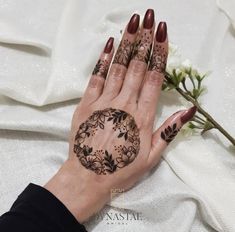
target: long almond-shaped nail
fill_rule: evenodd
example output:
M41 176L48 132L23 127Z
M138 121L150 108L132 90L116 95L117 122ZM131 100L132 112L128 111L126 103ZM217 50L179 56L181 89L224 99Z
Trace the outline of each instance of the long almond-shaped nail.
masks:
M138 14L134 14L131 18L128 24L127 31L131 34L135 34L137 31L139 26L140 16Z
M113 37L110 37L107 42L104 49L104 53L107 53L108 54L112 51L114 39Z
M192 119L196 112L197 111L197 107L195 106L194 106L190 108L180 117L182 118L180 118L182 123L184 124L190 120Z
M156 36L156 41L161 43L165 41L167 36L167 26L166 22L160 22L157 29Z
M154 21L154 10L152 9L148 9L145 14L144 20L143 23L143 27L146 29L151 29L153 27Z

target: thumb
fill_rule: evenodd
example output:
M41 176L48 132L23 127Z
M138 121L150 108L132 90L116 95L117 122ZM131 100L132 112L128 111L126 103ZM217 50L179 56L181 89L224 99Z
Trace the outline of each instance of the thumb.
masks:
M149 156L147 161L150 165L150 168L154 167L160 160L162 152L167 146L175 137L178 133L184 124L191 120L195 114L197 110L197 106L195 106L185 110L179 111L175 113L171 116L162 124L160 128L159 128L153 133L152 140L152 145Z

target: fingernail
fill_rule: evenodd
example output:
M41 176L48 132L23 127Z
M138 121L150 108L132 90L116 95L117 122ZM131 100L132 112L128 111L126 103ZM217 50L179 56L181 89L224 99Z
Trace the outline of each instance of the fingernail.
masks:
M180 118L182 123L184 124L190 120L191 119L192 119L195 114L197 110L197 108L198 107L194 106L190 108L180 117L182 118Z
M128 28L127 29L128 33L133 34L135 34L137 32L139 25L140 16L138 14L134 14L131 18L128 24Z
M156 36L156 41L161 43L165 41L167 36L167 24L164 22L160 22L157 29Z
M143 25L144 28L147 29L151 29L153 27L154 21L154 10L152 9L148 9L145 14Z
M113 37L110 37L107 42L104 49L104 53L107 53L108 54L112 51L114 39Z

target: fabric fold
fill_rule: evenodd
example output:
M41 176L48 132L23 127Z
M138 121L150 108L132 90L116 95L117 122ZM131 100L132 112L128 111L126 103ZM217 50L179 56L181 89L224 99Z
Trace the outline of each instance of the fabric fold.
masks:
M108 37L114 35L116 49L121 36L121 31L133 12L139 13L142 18L146 9L150 7L155 9L157 22L167 20L170 41L178 47L178 55L172 45L168 66L183 65L182 61L185 57L205 72L212 71L212 73L205 81L208 91L202 98L202 104L231 134L235 134L234 113L235 60L234 35L230 29L230 22L223 12L219 10L214 0L197 1L191 0L180 0L176 5L174 0L144 1L129 0L128 5L125 0L90 0L86 1L74 0L26 0L18 1L2 0L0 6L1 21L0 26L0 155L0 213L6 211L18 195L29 182L43 184L50 178L67 158L69 129L73 112L83 94L93 67ZM233 195L235 188L235 171L234 151L229 150L229 143L216 130L203 137L199 136L185 139L179 136L168 148L158 168L154 170L135 187L123 195L125 197L115 199L105 208L105 212L121 213L126 210L143 213L144 221L129 222L125 228L117 224L110 227L105 220L91 219L87 226L89 231L133 231L137 230L146 231L170 231L183 232L234 231L235 204ZM156 117L158 126L172 113L188 105L173 92L162 92ZM232 18L232 5L227 2L226 12ZM225 1L217 0L221 7Z

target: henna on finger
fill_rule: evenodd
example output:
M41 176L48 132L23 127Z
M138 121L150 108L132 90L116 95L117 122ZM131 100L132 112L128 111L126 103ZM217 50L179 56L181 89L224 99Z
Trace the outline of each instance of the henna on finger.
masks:
M160 73L164 73L166 66L167 56L167 52L165 48L161 45L157 44L156 46L155 44L153 51L150 61L148 69L150 71L156 71Z
M174 139L180 130L183 125L192 119L197 110L197 106L196 108L195 106L187 110L180 116L180 120L174 121L173 124L169 125L162 129L161 134L160 132L161 139L162 139L168 144ZM176 113L172 115L173 116L179 113L179 112Z
M124 66L127 68L131 59L134 46L134 43L133 38L132 38L131 42L128 36L124 36L118 48L113 61L113 64L119 64ZM134 35L136 34L139 27L139 18L140 18L138 14L134 14L131 18L129 22L127 27L127 31L129 34L130 35Z
M109 62L107 60L103 60L99 59L95 66L94 71L93 69L92 75L95 75L103 77L105 80L109 69Z
M177 124L175 123L171 126L169 126L164 129L161 133L161 138L167 142L168 143L169 143L173 140L180 130L181 129L177 128Z
M134 43L129 41L128 39L123 39L125 40L122 40L118 48L113 61L113 64L119 64L125 66L127 68L131 59L132 53L134 47Z
M106 108L106 109L94 111L88 118L87 120L80 125L75 138L74 151L80 162L84 167L100 175L110 174L132 163L138 154L140 147L140 143L139 130L133 116L123 110L110 108ZM103 147L105 143L105 150Z
M109 69L110 62L111 61L106 59L108 54L110 54L113 48L114 37L110 37L106 44L102 55L99 60L98 60L92 73L92 75L95 75L103 77L105 80Z
M150 9L146 12L143 23L143 27L135 44L134 50L132 55L132 59L135 60L137 60L145 63L148 64L151 54L152 47L153 33L154 27L153 29L154 23L154 11L151 9Z
M149 31L147 31L142 34L135 44L132 56L132 59L135 60L141 61L147 64L148 64L151 55L152 43L152 35L150 35L154 32L151 30Z
M167 35L167 26L165 22L160 22L156 33L156 42L154 46L152 55L150 61L148 69L150 71L156 71L160 73L162 73L165 71L167 59L168 52L164 43L166 41Z

